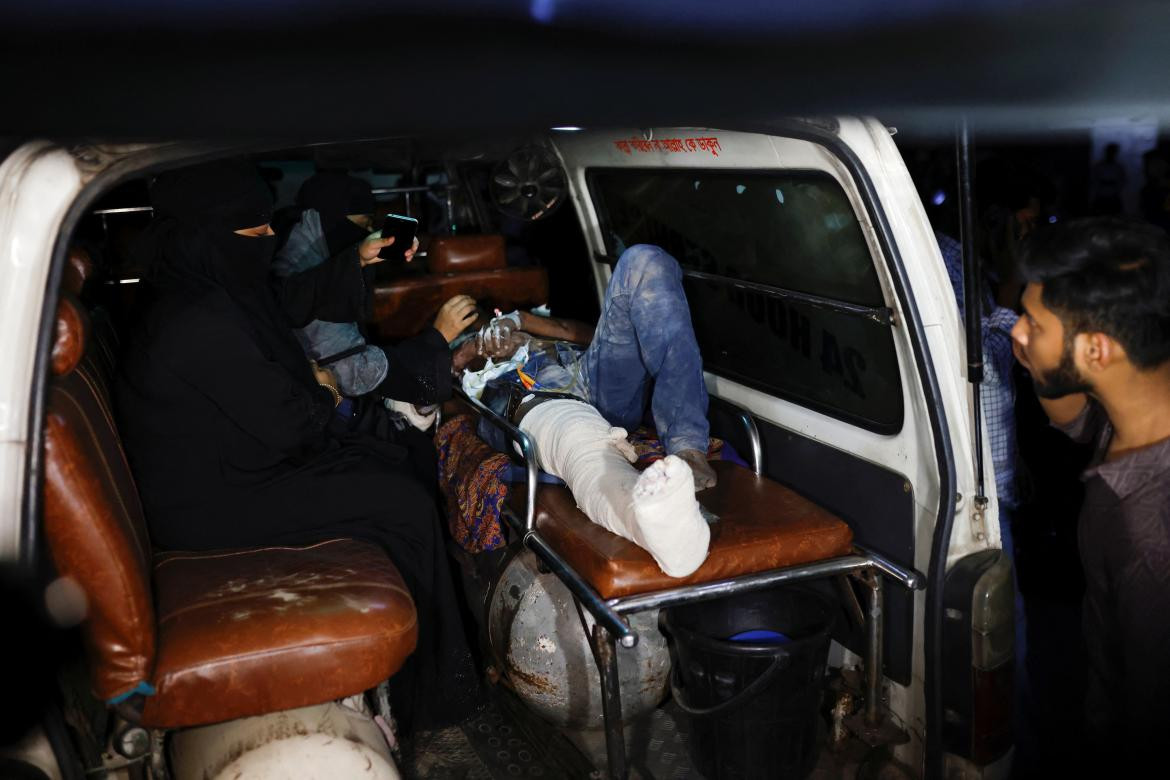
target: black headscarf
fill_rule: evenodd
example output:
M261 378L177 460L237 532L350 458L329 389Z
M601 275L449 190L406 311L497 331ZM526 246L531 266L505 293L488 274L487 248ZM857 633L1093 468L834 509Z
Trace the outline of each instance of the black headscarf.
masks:
M320 216L325 239L331 257L366 238L367 232L347 219L347 215L374 213L375 202L369 183L340 171L320 171L310 178L303 184L298 194L298 204L304 208L316 210Z
M138 241L136 251L146 267L146 279L156 295L173 294L188 299L219 289L225 291L244 312L263 349L302 382L313 382L303 351L294 338L290 324L269 287L269 270L275 247L275 236L241 236L233 231L267 224L271 218L272 196L254 166L240 159L213 162L159 175L150 190L155 217Z

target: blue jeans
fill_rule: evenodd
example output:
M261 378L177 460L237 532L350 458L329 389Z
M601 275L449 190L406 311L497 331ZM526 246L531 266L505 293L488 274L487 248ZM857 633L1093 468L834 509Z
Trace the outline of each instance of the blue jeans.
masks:
M582 369L590 401L610 424L633 430L642 420L648 396L656 430L668 454L694 448L705 453L709 445L708 398L703 377L702 362L682 284L682 271L677 261L664 250L654 245L639 244L626 249L620 257L606 291L602 313L592 342L582 358Z

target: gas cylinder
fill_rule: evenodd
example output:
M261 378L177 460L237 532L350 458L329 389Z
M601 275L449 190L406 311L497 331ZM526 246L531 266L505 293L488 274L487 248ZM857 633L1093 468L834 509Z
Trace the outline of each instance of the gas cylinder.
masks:
M539 572L536 555L525 548L505 563L488 600L487 626L490 645L501 670L519 697L546 721L566 729L595 729L603 726L599 674L587 636L591 633L595 621L584 609L579 610L568 588L553 574ZM640 639L633 648L617 647L623 719L630 719L654 709L666 696L669 680L670 658L665 638L658 630L658 610L630 615L630 624Z

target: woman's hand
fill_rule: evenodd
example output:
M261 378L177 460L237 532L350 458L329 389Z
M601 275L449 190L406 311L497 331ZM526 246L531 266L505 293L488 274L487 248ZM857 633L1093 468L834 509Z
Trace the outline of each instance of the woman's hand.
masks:
M361 267L382 262L386 259L379 256L380 250L395 243L395 237L382 238L381 231L375 231L359 244L358 251ZM416 237L411 248L405 252L405 262L411 262L418 249L419 243Z
M466 295L456 295L444 303L441 307L434 322L434 326L443 336L448 343L452 341L477 318L478 313L474 299Z

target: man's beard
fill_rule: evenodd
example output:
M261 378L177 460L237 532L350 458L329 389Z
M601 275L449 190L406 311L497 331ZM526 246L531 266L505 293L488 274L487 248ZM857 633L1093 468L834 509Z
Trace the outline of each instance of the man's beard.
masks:
M1056 399L1076 393L1083 393L1091 391L1091 387L1077 370L1073 356L1073 342L1067 338L1064 344L1060 362L1057 367L1033 378L1034 388L1039 397L1047 399Z

